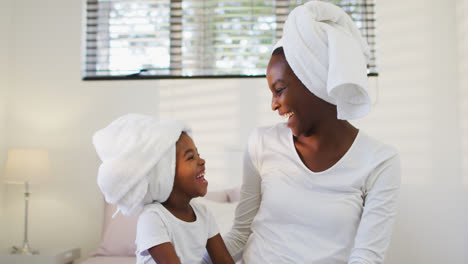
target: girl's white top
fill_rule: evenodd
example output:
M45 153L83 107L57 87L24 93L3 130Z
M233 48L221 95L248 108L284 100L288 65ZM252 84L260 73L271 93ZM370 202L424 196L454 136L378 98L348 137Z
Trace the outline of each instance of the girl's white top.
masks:
M383 263L385 253L390 241L400 183L400 170L399 155L395 149L372 138L360 131L347 153L333 167L321 172L313 172L304 165L295 149L292 131L283 123L271 127L257 128L250 137L244 160L244 177L241 189L241 199L236 211L235 223L232 230L223 238L231 254L236 261L241 258L246 263L297 263L320 264L330 263L371 264Z
M137 248L136 252L137 264L152 264L156 263L147 250L162 243L170 242L174 248L182 264L193 264L200 263L206 250L207 240L212 237L218 234L218 229L214 217L204 205L191 201L191 205L196 215L196 221L192 222L186 222L177 218L159 203L145 205L143 210L138 220L136 240Z

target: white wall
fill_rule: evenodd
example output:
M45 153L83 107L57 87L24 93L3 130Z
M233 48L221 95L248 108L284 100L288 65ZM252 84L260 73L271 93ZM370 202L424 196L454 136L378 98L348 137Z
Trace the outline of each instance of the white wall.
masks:
M468 205L468 0L457 0L457 12L456 16L457 20L458 59L458 68L459 106L461 134L462 158L462 172L464 179L465 192L464 195L464 204ZM465 228L464 237L464 249L465 254L464 259L466 264L468 261L468 228ZM464 223L468 223L468 210L465 208L463 218Z
M102 199L95 182L98 159L91 144L92 133L122 113L133 112L158 114L159 88L168 87L179 88L186 85L218 87L224 86L227 80L189 80L86 82L80 81L80 68L82 1L48 0L44 1L14 0L12 13L14 24L9 27L11 62L9 66L11 79L8 88L8 146L41 147L49 149L52 163L52 178L50 182L32 188L33 193L30 212L30 241L33 247L53 247L80 246L86 256L99 242L102 214ZM462 263L463 230L464 230L462 199L466 199L467 189L462 187L461 158L457 80L457 34L455 14L455 1L419 0L410 1L397 0L393 1L378 1L378 46L381 75L378 81L379 99L371 116L357 123L369 133L400 148L404 173L400 208L387 263ZM4 206L5 229L0 237L0 247L21 243L23 209L22 186L5 186ZM229 80L232 86L238 85L244 89L267 89L263 79ZM245 119L249 119L248 107L243 105L241 113Z
M397 146L400 150L403 168L403 185L401 191L399 213L396 221L392 243L388 253L387 263L463 263L463 244L466 227L463 213L468 207L463 201L468 189L462 185L460 136L458 103L457 48L457 31L455 15L455 1L432 1L415 0L411 1L378 1L377 7L379 32L378 41L382 74L379 78L380 99L373 114L362 122L362 126Z
M129 112L140 112L154 114L158 97L157 82L80 82L81 1L49 1L41 2L25 0L15 1L12 13L14 24L10 26L10 46L15 47L11 54L11 84L9 88L8 111L9 146L24 147L41 147L49 150L52 164L52 178L50 182L32 188L32 198L30 204L30 241L32 247L56 247L79 246L83 248L83 253L88 254L97 244L100 233L102 213L102 199L95 182L98 161L91 143L91 134L117 116ZM2 246L20 245L22 241L23 227L23 186L7 185L5 189L6 196L4 209L7 228L0 237Z
M7 90L9 86L9 53L11 49L9 41L0 41L0 179L3 175L3 171L6 154L6 149L7 129L6 125L7 105ZM9 36L11 28L11 0L1 0L0 3L2 7L0 10L0 34L5 37ZM4 186L2 181L0 180L0 234L4 234L5 222L3 206L4 200ZM3 245L0 241L0 246Z
M458 57L459 59L458 63L459 97L459 109L461 117L460 122L462 137L463 154L462 156L464 180L465 184L468 184L468 0L457 0L457 16L456 14L457 21Z

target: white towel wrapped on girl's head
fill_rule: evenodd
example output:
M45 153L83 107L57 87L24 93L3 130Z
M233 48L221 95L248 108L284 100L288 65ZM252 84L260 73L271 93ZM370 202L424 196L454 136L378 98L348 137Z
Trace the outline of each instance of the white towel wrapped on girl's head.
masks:
M296 7L288 16L283 29L283 36L274 46L273 51L282 46L288 64L299 79L314 95L328 102L337 106L338 118L344 120L361 118L370 112L371 104L368 92L367 65L370 54L368 45L352 20L341 8L329 3L318 1L309 1L303 5Z
M97 153L102 162L99 168L97 180L99 187L108 203L117 205L119 211L126 215L133 215L144 205L156 201L161 203L167 200L172 190L174 181L176 156L176 144L182 132L191 133L191 129L181 121L171 120L159 120L151 116L138 114L127 114L117 119L106 127L96 132L93 137L93 143Z

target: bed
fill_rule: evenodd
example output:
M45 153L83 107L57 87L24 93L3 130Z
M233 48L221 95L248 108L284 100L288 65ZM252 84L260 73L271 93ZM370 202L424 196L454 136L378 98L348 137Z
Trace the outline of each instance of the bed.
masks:
M101 239L98 248L81 264L133 264L136 262L135 251L136 247L134 242L136 235L136 225L138 216L131 217L127 217L120 214L112 219L112 215L115 211L115 206L106 203L104 207L104 218ZM208 193L205 197L196 199L201 203L205 204L214 215L216 219L220 233L223 234L230 230L233 222L235 208L239 199L239 188L234 188L226 190Z

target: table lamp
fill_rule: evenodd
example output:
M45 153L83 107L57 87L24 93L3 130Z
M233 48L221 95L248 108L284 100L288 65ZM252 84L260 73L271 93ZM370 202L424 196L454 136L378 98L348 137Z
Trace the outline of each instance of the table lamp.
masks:
M48 178L50 170L48 152L40 149L24 148L12 148L8 150L7 160L5 168L4 181L8 184L25 184L25 191L24 195L25 203L24 237L23 246L21 247L13 247L13 254L23 254L25 255L38 254L38 252L31 249L29 245L28 236L28 210L30 195L29 188L29 184L34 184L39 183Z

